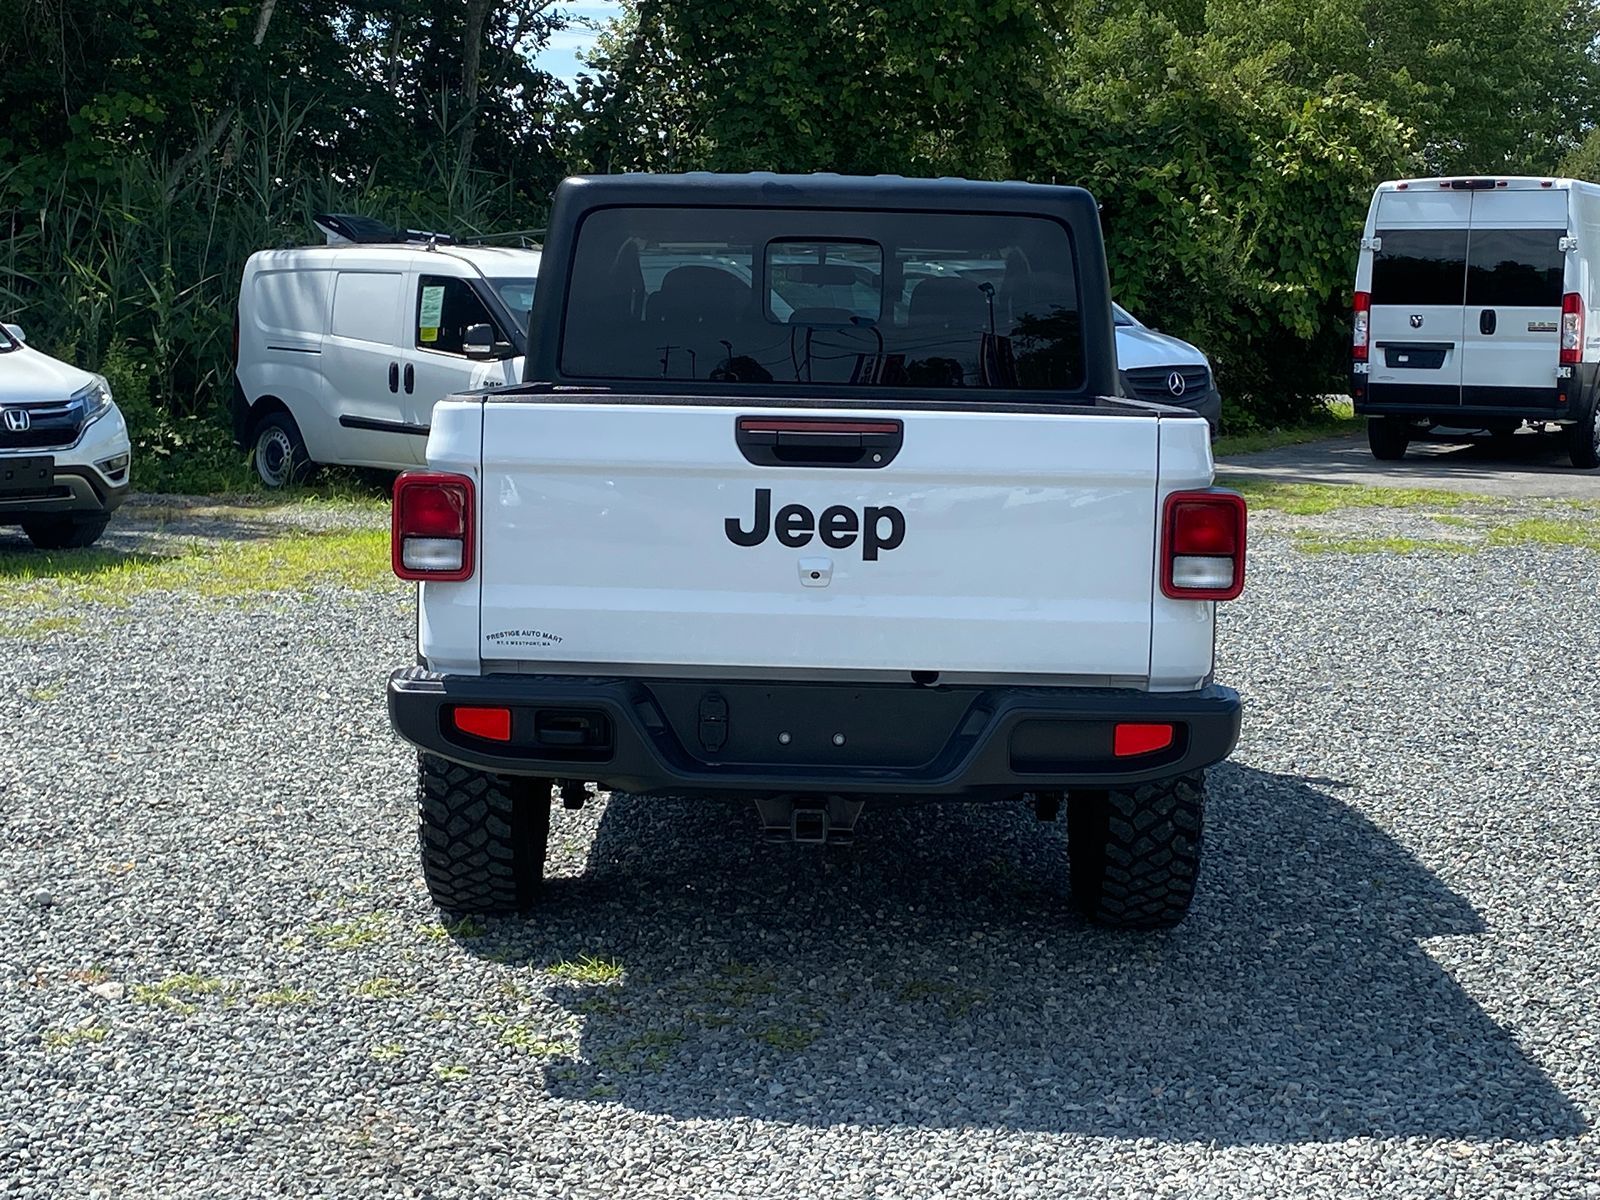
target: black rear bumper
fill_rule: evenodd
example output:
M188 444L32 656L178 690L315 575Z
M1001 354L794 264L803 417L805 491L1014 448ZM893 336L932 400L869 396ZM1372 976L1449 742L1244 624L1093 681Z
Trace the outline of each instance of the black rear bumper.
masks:
M409 667L390 676L388 708L395 731L420 749L469 766L498 773L593 780L605 787L635 793L817 794L999 798L1022 792L1124 786L1202 769L1228 756L1238 737L1241 704L1236 691L1215 685L1191 693L1157 694L1118 689L658 680L541 675L447 676ZM1172 724L1175 736L1169 747L1131 758L1113 755L1113 730L1118 723ZM461 705L511 709L511 742L491 741L456 730L451 711Z

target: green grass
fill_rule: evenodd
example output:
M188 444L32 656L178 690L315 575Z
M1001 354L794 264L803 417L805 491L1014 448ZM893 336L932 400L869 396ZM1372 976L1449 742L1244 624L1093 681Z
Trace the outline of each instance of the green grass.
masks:
M1277 511L1293 515L1320 515L1351 508L1407 509L1452 508L1473 504L1491 506L1506 503L1505 498L1420 488L1374 488L1357 485L1293 483L1255 477L1219 477L1218 484L1243 494L1252 509Z
M457 1081L467 1078L470 1074L469 1070L465 1065L456 1063L442 1064L435 1064L433 1070L436 1077L442 1081Z
M194 973L182 973L170 977L158 984L133 984L128 993L132 1002L166 1008L184 1014L194 1013L198 1007L193 1001L200 997L216 994L231 995L234 986L219 978L208 977Z
M309 991L286 986L259 994L253 1000L258 1005L269 1007L282 1007L306 1005L315 1002L315 994Z
M56 614L29 621L14 631L14 635L23 640L38 640L51 634L76 632L82 629L83 621L80 616L67 614Z
M412 995L416 990L415 985L397 979L385 977L375 977L364 981L353 989L353 994L361 999L374 1000L396 999Z
M1331 402L1323 409L1302 423L1291 426L1224 435L1213 439L1213 455L1218 458L1247 454L1359 432L1361 426L1349 401L1340 399Z
M1393 536L1358 538L1340 538L1321 534L1297 532L1295 536L1296 548L1306 553L1317 554L1372 554L1383 553L1410 554L1419 552L1472 553L1478 548L1470 542Z
M584 954L575 961L560 961L544 969L556 981L590 985L603 985L620 981L623 975L623 965L612 959L603 959Z
M1546 518L1528 518L1489 529L1486 542L1491 545L1519 545L1536 544L1571 547L1600 551L1600 525L1569 520L1563 521Z
M501 1033L501 1042L505 1045L538 1058L548 1058L571 1057L577 1055L577 1046L570 1041L547 1038L535 1032L532 1027L524 1024L513 1024L504 1028Z
M85 601L116 605L139 593L179 592L217 599L281 592L304 592L320 586L371 587L390 580L389 534L384 530L351 529L326 532L294 532L275 537L213 544L191 543L170 556L96 548L38 554L0 555L0 604L47 600L61 605Z
M761 1030L758 1036L761 1041L770 1047L787 1051L800 1051L809 1047L819 1036L817 1029L787 1025L770 1025Z
M387 936L388 913L373 912L346 921L314 923L308 927L308 932L320 943L328 948L340 950L357 949L381 940Z
M404 1047L398 1043L374 1044L368 1052L372 1058L379 1061L394 1061L403 1056L405 1052Z
M66 1049L79 1044L103 1042L110 1030L102 1025L87 1025L63 1030L48 1030L42 1036L42 1044L48 1049Z
M665 1067L673 1053L684 1040L684 1034L679 1031L652 1030L629 1039L597 1056L597 1065L616 1072L658 1071Z

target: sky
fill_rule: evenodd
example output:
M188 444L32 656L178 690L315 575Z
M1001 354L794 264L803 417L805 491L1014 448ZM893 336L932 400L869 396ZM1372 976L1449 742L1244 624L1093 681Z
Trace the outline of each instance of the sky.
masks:
M600 25L619 14L621 5L613 0L580 0L574 3L560 5L560 10L571 19L569 28L554 35L549 46L534 59L535 63L542 69L570 83L583 67L577 55L588 51L595 39L595 31L581 23L584 19Z

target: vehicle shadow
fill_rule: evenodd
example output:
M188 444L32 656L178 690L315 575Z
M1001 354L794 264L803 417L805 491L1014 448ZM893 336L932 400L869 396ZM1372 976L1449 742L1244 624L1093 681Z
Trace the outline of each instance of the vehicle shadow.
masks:
M1348 437L1300 444L1247 454L1219 463L1218 474L1256 476L1294 481L1339 482L1346 478L1365 482L1377 472L1395 481L1392 486L1406 486L1407 477L1465 485L1474 481L1503 482L1506 471L1534 477L1547 477L1583 491L1589 476L1571 466L1566 440L1556 434L1524 430L1508 438L1498 439L1461 433L1438 432L1412 441L1403 460L1379 462L1373 459L1364 437Z
M752 1117L808 1124L974 1126L1248 1144L1409 1135L1538 1141L1582 1132L1583 1118L1539 1068L1417 944L1421 937L1483 933L1479 915L1402 847L1332 793L1343 786L1226 765L1214 771L1203 893L1189 921L1168 935L1112 935L1066 913L1063 831L1017 805L868 810L856 845L826 850L755 842L753 818L723 804L617 798L606 809L582 875L551 880L546 904L532 921L499 923L461 947L498 961L543 966L593 953L616 958L626 972L620 982L562 989L581 1029L578 1058L544 1064L544 1086L558 1096L599 1097L678 1118Z

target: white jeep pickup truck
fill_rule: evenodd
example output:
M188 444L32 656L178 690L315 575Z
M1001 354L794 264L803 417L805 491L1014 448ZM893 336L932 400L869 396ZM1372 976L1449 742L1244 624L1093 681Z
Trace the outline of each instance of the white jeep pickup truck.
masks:
M1066 811L1071 896L1093 921L1129 929L1172 926L1187 912L1198 872L1207 767L1229 755L1239 731L1240 698L1212 681L1215 604L1240 594L1246 519L1240 496L1213 488L1207 421L1193 412L1119 397L1107 268L1094 200L1080 188L893 178L686 175L567 179L557 190L521 385L448 397L434 408L425 469L400 475L393 496L393 569L419 585L418 665L394 672L387 691L393 727L419 750L421 862L434 902L454 914L526 911L540 890L553 792L578 807L593 784L624 793L754 799L766 834L816 843L850 837L863 807L938 798L1030 802L1044 820Z

